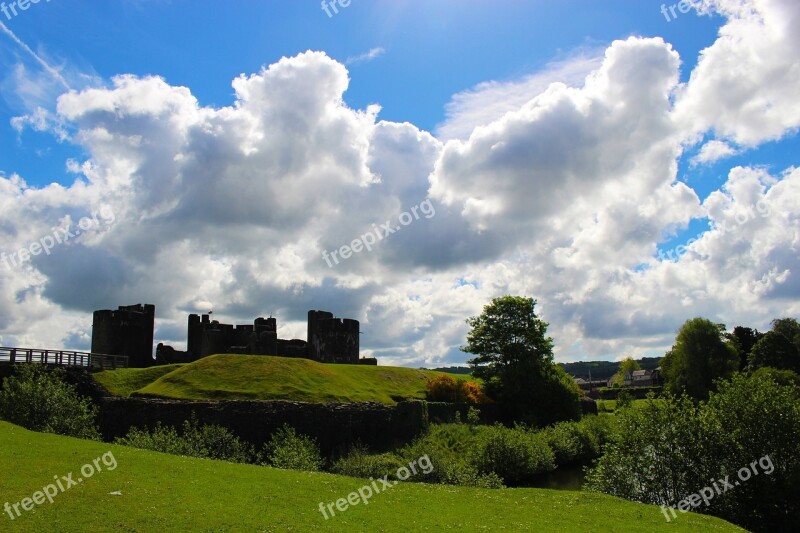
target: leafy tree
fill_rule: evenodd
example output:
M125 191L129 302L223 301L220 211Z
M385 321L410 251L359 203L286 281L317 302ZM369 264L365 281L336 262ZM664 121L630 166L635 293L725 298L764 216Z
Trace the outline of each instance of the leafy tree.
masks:
M800 520L800 390L793 384L781 385L767 373L749 376L737 373L728 381L719 381L717 392L711 392L707 402L696 403L687 396L677 397L668 393L661 399L648 401L642 409L628 409L616 415L618 428L614 442L605 448L605 452L587 478L587 488L645 503L673 506L717 480L729 479L736 489L715 494L707 507L704 503L693 510L721 517L754 531L793 531ZM739 472L749 467L748 480L739 477Z
M515 296L505 296L494 299L485 307L481 315L467 320L471 328L467 336L467 344L461 350L477 355L468 362L476 377L483 379L485 390L490 397L500 402L515 419L531 423L544 425L565 419L576 419L580 417L580 391L572 378L560 367L553 362L553 340L546 335L548 324L536 316L535 309L536 301L531 298Z
M800 325L794 318L774 319L772 330L767 333L753 346L749 360L750 368L772 367L778 369L791 370L795 372L800 372Z
M739 368L743 370L747 367L750 354L755 344L765 335L756 329L752 329L748 327L736 326L732 333L726 333L725 337L736 346L740 354L740 364Z
M714 387L714 381L720 378L728 378L737 370L739 363L739 353L735 346L724 338L725 324L715 324L706 319L698 317L685 322L678 332L675 343L662 362L662 371L665 377L667 389L677 394L685 392L694 399L705 399Z
M0 418L34 431L47 432L87 439L100 440L99 432L95 424L97 409L89 398L81 397L76 391L75 387L65 381L66 372L62 369L48 370L47 366L42 364L20 364L15 367L15 375L4 379L4 385L0 393Z
M620 362L620 368L618 372L611 378L614 383L618 383L622 384L624 381L625 375L630 373L631 374L637 370L641 370L641 365L635 360L629 356Z

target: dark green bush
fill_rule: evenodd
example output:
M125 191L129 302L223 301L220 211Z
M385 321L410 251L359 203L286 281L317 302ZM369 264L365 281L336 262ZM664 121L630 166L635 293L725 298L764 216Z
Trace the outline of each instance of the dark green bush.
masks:
M265 464L277 468L308 471L318 471L322 469L324 463L321 457L319 447L313 438L303 435L298 435L292 426L285 425L274 433L264 449Z
M349 454L341 458L334 462L330 469L332 473L354 477L367 478L380 478L388 476L395 479L397 470L403 465L402 461L394 454L390 453L378 454L370 454L368 450L363 446L357 445L351 450Z
M92 404L90 399L79 396L74 386L65 382L65 371L61 369L49 370L44 364L20 364L15 367L15 375L4 379L4 385L0 393L0 418L34 431L46 432L87 439L100 440L100 436L95 423L98 409Z
M193 416L191 420L184 421L181 434L174 427L162 426L159 422L152 431L145 429L131 428L126 436L115 440L118 444L178 455L222 460L240 463L252 463L257 462L257 455L253 446L243 442L226 428L218 425L200 425Z
M500 425L488 427L474 452L471 460L480 474L488 474L493 473L500 477L506 484L513 485L522 484L536 475L550 471L555 468L555 459L552 451L543 435L531 432L523 427L507 428Z

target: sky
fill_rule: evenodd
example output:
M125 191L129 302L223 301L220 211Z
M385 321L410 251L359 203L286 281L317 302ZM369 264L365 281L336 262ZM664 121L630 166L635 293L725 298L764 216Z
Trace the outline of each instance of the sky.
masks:
M156 341L185 348L187 314L213 311L216 320L250 324L256 316L277 316L280 338L305 338L306 311L318 308L361 321L361 355L377 357L382 365L428 367L464 364L467 317L478 315L492 298L508 294L534 297L560 362L664 355L682 322L695 317L767 331L773 318L800 315L800 139L800 3L795 0L697 0L677 3L645 0L479 1L423 0L282 1L120 0L114 2L5 0L0 6L0 346L89 350L92 311L139 303L156 304Z

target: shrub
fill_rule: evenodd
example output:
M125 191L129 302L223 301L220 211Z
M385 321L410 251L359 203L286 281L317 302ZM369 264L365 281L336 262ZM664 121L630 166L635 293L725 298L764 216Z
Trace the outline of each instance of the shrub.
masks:
M87 439L100 440L99 432L95 424L97 409L88 398L81 397L76 391L75 387L65 382L65 371L59 368L51 371L44 364L20 364L15 367L15 375L4 379L4 385L0 393L0 418L34 431L46 432Z
M508 428L498 425L488 427L471 460L480 474L493 473L500 477L506 484L512 485L521 484L538 474L550 471L555 468L555 461L553 452L542 435L533 433L522 427Z
M317 443L313 438L297 434L294 428L285 423L284 426L274 433L264 449L264 454L267 464L276 468L309 471L318 471L322 469L323 463Z
M469 406L467 414L467 423L470 425L480 425L480 410L472 406Z
M350 452L350 453L334 462L330 469L332 473L354 477L378 479L387 476L394 478L398 469L403 465L402 461L394 454L390 453L380 454L370 454L366 448L360 445L356 445Z
M708 506L699 507L697 511L721 517L755 531L789 531L800 521L800 428L800 390L793 385L782 385L767 375L748 377L737 373L730 381L717 381L707 403L696 404L686 396L679 398L668 396L656 402L650 399L642 409L628 409L617 415L620 430L587 478L587 487L631 500L659 505L676 506L679 501L709 485L711 480L736 479L738 470L768 456L775 469L769 474L755 475L732 490L717 495Z
M489 403L489 399L477 383L464 381L445 374L441 374L429 380L426 385L426 400L436 402L463 403L476 404Z
M622 409L630 407L633 405L633 401L634 399L631 393L627 390L623 390L618 393L616 404L616 409Z
M126 436L115 440L117 444L178 455L214 459L240 463L252 463L257 462L257 457L253 446L243 442L226 428L218 425L206 425L200 426L194 416L190 420L184 421L181 434L175 428L157 423L155 428L151 432L146 429L131 428Z

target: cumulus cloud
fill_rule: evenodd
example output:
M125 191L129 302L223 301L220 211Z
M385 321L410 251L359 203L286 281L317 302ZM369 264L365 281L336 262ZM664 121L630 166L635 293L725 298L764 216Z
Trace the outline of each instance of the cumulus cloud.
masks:
M280 336L303 338L307 309L327 309L362 321L362 348L386 364L431 365L464 362L465 317L477 314L492 297L508 293L533 295L556 343L559 359L664 353L681 322L696 315L762 328L774 317L798 313L800 171L792 167L781 173L748 166L731 169L724 185L704 199L677 178L680 155L700 139L713 138L700 149L696 162L715 162L735 150L792 134L796 126L797 36L787 28L798 10L791 1L709 1L727 20L685 85L679 82L680 57L663 39L634 37L613 42L600 57L557 66L517 83L490 83L454 97L437 137L411 124L379 120L379 106L353 110L342 101L350 80L346 67L321 52L306 52L233 79L234 101L227 107L201 106L189 87L177 87L156 76L119 75L107 86L72 90L59 98L52 123L42 117L20 125L54 131L56 122L70 128L69 140L85 150L86 159L67 163L73 183L31 188L20 175L0 173L0 252L11 254L106 205L116 218L108 230L92 232L10 268L0 265L0 340L3 344L86 347L93 309L140 302L157 304L157 339L180 344L187 313L213 310L220 319L241 322L269 314L278 317ZM329 267L321 253L335 250L424 201L430 201L436 216L415 220L367 251ZM709 227L669 259L658 256L659 248L696 220L708 220Z

